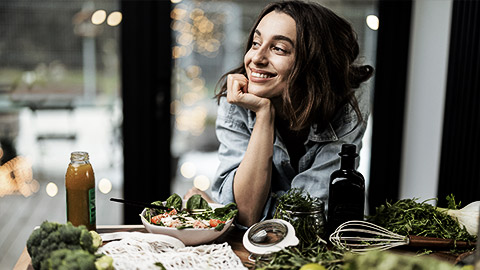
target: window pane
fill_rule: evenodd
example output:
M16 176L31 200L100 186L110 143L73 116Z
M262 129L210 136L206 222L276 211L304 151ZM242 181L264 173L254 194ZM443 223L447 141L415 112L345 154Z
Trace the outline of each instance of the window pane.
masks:
M85 151L89 153L96 179L97 224L120 224L122 220L122 206L108 202L108 198L122 195L123 175L123 160L120 129L122 120L120 91L118 38L121 19L117 1L113 0L104 1L9 0L0 2L0 118L0 243L0 265L12 268L24 247L27 239L33 228L45 220L66 223L65 173L70 160L70 153L74 151ZM96 10L104 10L96 17L92 16Z

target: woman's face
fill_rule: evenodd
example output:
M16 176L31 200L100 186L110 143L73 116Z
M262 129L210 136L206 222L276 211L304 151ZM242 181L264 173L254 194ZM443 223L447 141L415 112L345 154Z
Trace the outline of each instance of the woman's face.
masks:
M292 70L295 59L296 29L296 24L292 17L286 14L273 11L263 17L255 30L252 44L249 50L245 55L244 60L245 67L249 81L248 86L248 92L261 97L268 98L279 97L287 86L287 80Z

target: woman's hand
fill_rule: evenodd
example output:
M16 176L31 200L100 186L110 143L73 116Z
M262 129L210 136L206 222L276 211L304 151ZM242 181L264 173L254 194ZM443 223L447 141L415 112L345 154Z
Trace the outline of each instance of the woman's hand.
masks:
M269 99L257 96L248 92L248 79L244 75L240 74L229 74L227 77L227 102L238 105L245 108L257 113L262 110L266 109L270 109L271 103Z

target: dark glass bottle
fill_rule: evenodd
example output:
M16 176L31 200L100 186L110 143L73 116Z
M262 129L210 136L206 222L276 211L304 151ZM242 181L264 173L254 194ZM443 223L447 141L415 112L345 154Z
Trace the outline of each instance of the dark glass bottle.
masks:
M364 220L365 190L365 181L362 174L355 170L355 159L359 156L356 152L356 146L352 144L343 144L341 152L339 154L341 157L341 165L340 169L335 171L331 174L330 181L328 205L328 217L327 215L328 232L331 233L340 225L345 222L351 220Z

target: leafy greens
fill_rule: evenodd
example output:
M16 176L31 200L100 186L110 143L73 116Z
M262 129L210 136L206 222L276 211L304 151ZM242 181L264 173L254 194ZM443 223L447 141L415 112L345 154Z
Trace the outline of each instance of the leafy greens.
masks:
M207 201L199 194L195 194L188 199L186 205L186 209L190 210L199 209L203 209L210 210L211 208Z

